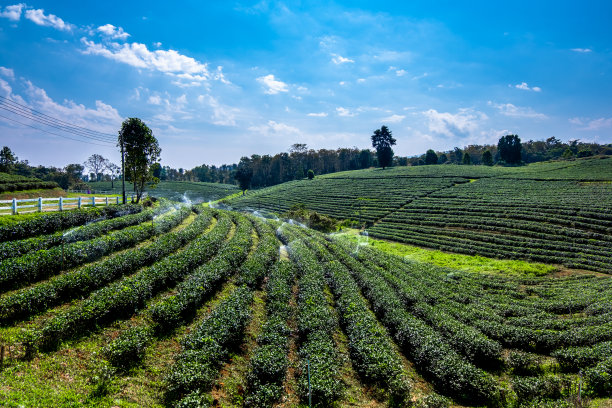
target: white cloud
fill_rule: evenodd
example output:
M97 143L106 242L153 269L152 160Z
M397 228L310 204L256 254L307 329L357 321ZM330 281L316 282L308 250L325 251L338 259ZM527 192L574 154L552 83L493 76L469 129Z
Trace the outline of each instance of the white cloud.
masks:
M154 105L161 105L162 103L162 98L158 95L152 95L148 98L147 103Z
M347 63L354 63L355 61L351 59L343 57L340 55L336 54L332 54L332 62L337 65Z
M45 15L43 9L29 9L25 11L25 17L33 22L38 25L52 27L59 30L64 31L70 31L74 27L70 24L66 23L60 18L52 14Z
M405 115L400 115L394 114L390 116L382 119L383 122L394 123L399 123L405 119Z
M131 35L125 32L124 32L123 28L119 27L115 27L115 26L111 24L107 24L97 28L98 31L113 39L118 39L125 40Z
M356 115L347 109L343 107L338 107L337 109L336 107L336 111L338 115L338 116L345 117L351 117Z
M201 95L197 97L199 102L207 104L212 110L212 115L211 119L213 124L224 126L236 126L236 114L240 113L239 109L234 108L220 104L215 98L210 95Z
M183 94L176 99L176 103L180 106L182 107L187 104L187 98L185 94Z
M213 79L217 79L223 82L225 80L222 73L219 68L215 74L210 74L207 63L202 63L190 57L181 54L174 50L163 50L149 51L145 44L137 43L128 43L124 44L112 43L108 46L89 41L85 38L80 39L85 46L84 54L94 55L98 55L139 68L154 70L170 75L174 76L182 80L191 81L196 83Z
M489 100L488 105L494 107L503 115L510 117L521 118L544 119L548 118L545 114L539 113L535 111L529 107L519 107L514 105L510 103L502 104L496 104L490 101Z
M262 134L266 136L281 136L285 137L293 135L301 135L301 131L297 128L286 124L273 121L269 120L266 125L252 126L247 129L253 132Z
M0 66L0 75L1 75L12 80L16 79L15 78L14 71L11 69L3 67Z
M403 69L400 69L395 71L396 75L400 77L405 75L409 72Z
M446 112L439 112L434 109L430 109L422 113L428 121L428 127L430 132L450 137L463 137L470 136L477 131L480 123L488 119L487 115L481 112L467 109L460 109L458 113L454 114Z
M364 78L358 78L357 81L357 83L365 83L366 81L366 79Z
M582 118L572 118L568 121L576 126L580 126L580 130L594 131L598 131L603 129L612 127L612 118L600 118L596 119Z
M318 113L308 113L308 115L306 116L313 117L327 117L328 115L328 113L324 112L320 112Z
M264 92L267 94L277 94L281 92L288 92L288 85L280 80L275 79L274 74L270 74L265 76L259 77L256 80L268 89Z
M575 52L582 53L588 53L592 52L592 49L586 48L574 48L570 50Z
M534 87L529 87L527 83L525 82L520 83L522 84L518 84L514 86L515 88L523 90L539 92L541 91L541 88L536 86Z
M160 42L154 42L153 44L156 48L160 48L162 45L162 43Z
M10 20L15 21L19 21L21 17L21 14L22 10L25 6L25 4L21 3L20 4L10 5L11 6L6 6L4 10L0 12L0 17L8 18Z
M412 80L419 80L424 78L428 76L429 74L426 72L423 73L423 74L412 77Z

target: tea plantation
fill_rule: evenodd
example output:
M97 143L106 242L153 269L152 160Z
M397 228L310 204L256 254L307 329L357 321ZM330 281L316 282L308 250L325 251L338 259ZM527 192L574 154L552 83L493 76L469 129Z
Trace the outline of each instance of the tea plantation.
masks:
M526 277L467 272L409 260L281 220L260 218L249 213L161 201L151 208L132 205L50 214L0 226L0 406L191 407L221 406L254 407L343 406L360 407L448 407L452 406L539 407L609 406L612 402L612 285L610 263L610 159L561 163L576 168L571 172L557 163L545 164L535 177L529 168L491 168L463 166L357 171L289 183L230 200L234 206L283 210L298 202L339 218L362 218L372 235L448 250L501 257L535 259L601 272L571 271L554 276Z

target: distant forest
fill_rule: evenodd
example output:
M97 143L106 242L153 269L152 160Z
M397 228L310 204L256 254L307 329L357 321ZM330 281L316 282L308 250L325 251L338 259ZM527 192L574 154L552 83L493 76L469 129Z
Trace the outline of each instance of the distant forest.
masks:
M305 144L293 144L289 151L272 155L253 155L249 157L242 157L239 163L218 166L203 164L189 170L181 168L177 169L166 166L155 166L154 175L163 181L194 181L231 184L237 184L235 176L239 166L252 169L251 188L259 188L305 178L310 170L319 175L342 171L362 169L378 166L376 151L354 148L339 148L335 150L322 149L318 150L311 149ZM91 178L87 175L83 175L84 165L74 163L62 168L39 166L30 166L27 160L19 160L6 146L0 153L0 172L36 178L46 181L54 181L63 188L87 189L86 181ZM530 163L558 159L570 159L600 155L612 155L612 144L587 143L576 140L565 143L554 137L541 141L529 141L521 143L521 156L523 163ZM394 156L393 166L411 166L431 164L460 164L465 165L502 164L497 145L470 145L461 149L457 147L451 150L435 152L431 150L419 156L408 157ZM111 174L106 172L98 174L98 180L108 180L120 178L119 173Z
M334 150L322 149L318 150L308 149L307 144L293 144L289 151L271 155L253 155L249 157L242 157L239 164L217 166L204 164L189 170L171 168L167 166L161 167L160 180L213 182L235 184L234 176L238 166L248 166L252 170L251 189L275 185L285 182L305 178L310 169L317 175L342 171L362 169L378 166L376 152L367 149L349 148L341 148ZM565 143L554 137L541 141L530 140L522 143L521 157L524 164L557 159L572 159L578 157L587 157L595 155L612 155L612 144L602 145L595 143L586 143L576 140ZM497 145L470 145L462 149L457 147L452 150L436 152L437 164L464 164L468 162L472 165L482 165L485 152L490 151L494 164L501 163ZM426 165L426 154L410 157L394 156L393 166Z

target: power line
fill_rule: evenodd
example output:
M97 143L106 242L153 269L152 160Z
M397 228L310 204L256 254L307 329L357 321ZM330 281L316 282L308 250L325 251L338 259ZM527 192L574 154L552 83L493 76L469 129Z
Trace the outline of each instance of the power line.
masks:
M22 125L27 126L40 131L64 138L76 141L83 143L101 146L107 147L111 144L115 144L114 143L106 142L104 142L108 144L103 144L91 142L89 141L72 138L67 136L52 132L32 126L32 125L24 123L0 114L0 117L4 118L11 121L18 123Z
M48 126L74 135L105 143L116 143L116 137L110 134L99 132L76 125L71 124L62 120L55 118L4 97L0 95L0 108L19 116L33 121L42 125ZM38 130L43 130L38 128L32 127ZM22 122L15 121L15 122L23 124ZM47 133L55 134L56 133L48 132Z

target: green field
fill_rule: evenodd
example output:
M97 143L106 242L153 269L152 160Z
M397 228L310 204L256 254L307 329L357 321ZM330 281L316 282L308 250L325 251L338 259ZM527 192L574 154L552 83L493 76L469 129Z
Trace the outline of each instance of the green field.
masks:
M507 259L520 259L608 273L612 271L612 157L540 163L520 167L499 167L442 165L394 168L385 170L375 169L337 173L249 192L246 196L229 199L230 206L239 209L264 209L280 213L297 204L304 204L306 208L340 219L352 219L364 225L371 236L449 252Z
M147 188L146 191L150 196L161 197L177 201L184 201L189 200L196 203L214 201L235 193L239 191L238 187L233 185L216 183L192 182L162 181L153 188ZM121 181L114 181L114 188L111 188L111 182L96 182L88 183L94 191L110 191L114 193L121 193ZM131 194L133 190L132 184L128 182L126 185L126 193Z
M312 400L316 406L471 406L520 407L547 400L550 406L573 406L580 385L582 397L594 407L611 403L612 283L609 277L586 274L561 277L524 277L539 266L525 263L429 253L379 241L370 246L282 222L201 206L177 206L164 200L158 207L117 206L43 215L0 226L0 346L5 346L0 374L0 406L213 406L216 399L218 406L305 406L308 400L308 365Z
M43 181L36 178L32 178L4 173L0 173L0 194L8 192L28 190L38 190L53 189L58 187L57 183Z

